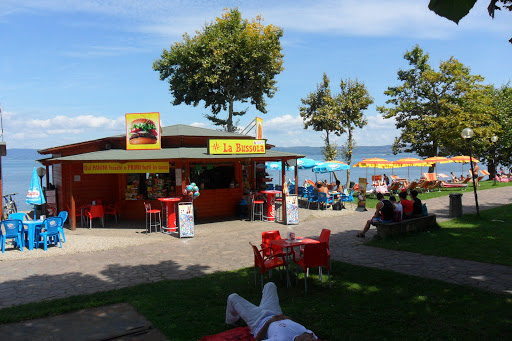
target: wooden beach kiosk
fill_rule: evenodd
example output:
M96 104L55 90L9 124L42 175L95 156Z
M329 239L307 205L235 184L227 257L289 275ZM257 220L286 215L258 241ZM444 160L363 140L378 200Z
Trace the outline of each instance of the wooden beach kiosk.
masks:
M200 196L193 201L196 213L200 219L218 219L235 217L238 202L251 190L263 190L266 182L264 167L265 161L278 161L295 165L297 159L305 155L270 150L274 146L250 136L184 125L173 125L161 128L161 149L153 150L127 150L126 134L113 136L77 143L42 149L37 152L50 157L39 160L46 168L47 174L51 174L51 181L56 190L58 211L69 210L71 227L75 229L79 219L73 214L81 205L98 200L119 203L121 219L134 220L145 220L144 201L149 202L155 207L161 208L160 197L182 197L184 187L193 182L200 188ZM285 167L282 167L281 183L285 182ZM48 176L46 188L51 184Z

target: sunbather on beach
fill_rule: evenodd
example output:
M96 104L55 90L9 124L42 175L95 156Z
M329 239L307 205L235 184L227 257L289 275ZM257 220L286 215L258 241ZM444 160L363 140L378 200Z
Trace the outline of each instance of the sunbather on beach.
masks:
M328 188L323 182L319 181L316 184L316 186L315 191L318 192L329 194Z
M478 187L478 181L479 171L479 167L477 163L475 162L473 162L473 172L472 177L473 175L474 186Z
M455 182L459 182L459 180L453 172L451 172L452 182L457 183Z
M300 324L295 322L283 314L280 305L276 287L273 282L268 282L264 287L261 301L259 306L254 305L237 294L230 294L227 300L226 315L226 324L235 324L240 318L244 320L249 327L256 340L279 341L283 340L296 341L316 340L317 338L315 334Z
M364 238L366 233L369 229L371 225L375 226L379 223L388 223L393 221L393 215L395 208L394 204L390 200L384 199L384 195L381 193L377 193L377 198L379 201L376 206L376 210L372 218L373 219L368 220L362 232L358 233L357 236L358 237Z

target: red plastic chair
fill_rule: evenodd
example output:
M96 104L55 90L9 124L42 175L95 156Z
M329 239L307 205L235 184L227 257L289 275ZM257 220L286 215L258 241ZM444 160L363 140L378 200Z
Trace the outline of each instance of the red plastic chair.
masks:
M327 245L328 256L330 257L329 240L330 238L331 230L327 229L322 229L319 239L319 242L322 243L326 243Z
M104 228L104 209L102 205L96 205L92 206L87 210L85 214L87 218L89 221L89 229L93 228L92 227L92 219L97 218L101 218L102 225Z
M285 253L282 248L283 247L277 246L272 246L270 242L274 240L277 240L282 239L279 231L266 231L262 232L262 242L261 246L263 251L263 256L268 257L272 255L277 256L284 255Z
M322 243L308 244L304 245L304 254L301 259L297 252L293 254L294 261L297 265L297 273L299 265L301 267L304 273L305 287L305 291L307 294L307 269L314 267L320 267L319 274L320 279L323 283L322 272L321 267L326 267L328 271L329 287L331 287L330 274L330 258L327 243L323 242ZM298 284L298 275L296 280Z
M66 205L67 209L67 210L69 214L70 215L74 214L76 221L80 220L81 224L82 227L83 225L83 221L84 217L80 208L79 209L79 205L75 205L75 212L73 213L69 205ZM71 222L70 223L71 225Z
M114 203L116 204L110 204L105 207L104 214L107 215L114 215L116 223L118 222L118 216L120 213L119 202Z
M255 286L257 282L256 273L256 268L260 267L261 285L263 291L263 274L268 271L273 270L271 269L282 267L286 267L287 263L283 255L279 256L271 256L267 257L263 256L264 250L266 249L259 250L256 246L249 242L253 250L254 256L254 266ZM288 280L288 272L287 274L287 282Z

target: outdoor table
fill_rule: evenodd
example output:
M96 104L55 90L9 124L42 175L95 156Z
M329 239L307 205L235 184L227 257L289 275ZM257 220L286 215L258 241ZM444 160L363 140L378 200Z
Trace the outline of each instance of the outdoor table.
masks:
M289 287L291 284L289 279L288 270L288 264L291 263L291 258L290 254L294 247L299 247L308 244L312 244L319 243L319 241L314 239L300 237L296 237L294 240L282 239L278 239L269 241L270 245L273 245L281 247L287 251L285 252L287 259L287 286Z
M27 227L28 241L28 246L29 250L32 250L35 243L35 231L37 227L42 227L43 223L43 220L25 220L24 222L23 220L23 225Z
M165 213L164 215L166 219L164 229L168 232L176 232L177 228L176 227L176 211L175 206L177 202L181 201L181 198L175 197L171 197L167 198L158 198L158 200L165 204Z
M265 191L261 191L261 193L267 194L267 221L275 222L275 198L276 194L280 194L283 192L276 190L263 190Z

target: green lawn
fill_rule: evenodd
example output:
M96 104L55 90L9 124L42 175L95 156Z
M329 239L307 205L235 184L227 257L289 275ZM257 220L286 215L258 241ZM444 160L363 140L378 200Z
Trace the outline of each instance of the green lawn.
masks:
M454 188L437 190L432 192L423 193L419 193L418 197L423 201L424 200L445 196L447 196L451 193L461 192L462 193L473 192L473 185L471 182L465 190ZM495 186L493 181L481 181L477 191L500 188L501 187L512 186L512 182L506 183L502 183L498 182ZM371 198L367 197L366 204L366 208L375 208L378 201L375 197ZM394 196L398 199L399 199L397 195ZM357 203L357 198L355 198L355 199Z
M367 245L412 252L472 260L480 262L502 264L512 266L512 205L506 205L501 207L480 212L480 216L470 215L440 223L441 229L428 232L418 233L404 236L368 241Z
M405 339L416 340L427 340L506 339L512 335L512 297L447 283L333 261L332 289L318 281L318 275L309 279L308 294L304 293L302 280L288 289L275 273L281 304L284 313L310 328L321 337L331 340ZM5 323L58 314L79 309L126 301L131 304L172 340L197 340L203 335L220 332L229 329L224 323L226 297L232 292L236 292L254 302L258 302L260 298L260 285L254 286L253 269L249 268L231 272L218 273L181 281L165 281L96 294L79 296L47 302L29 304L0 310L0 323Z

